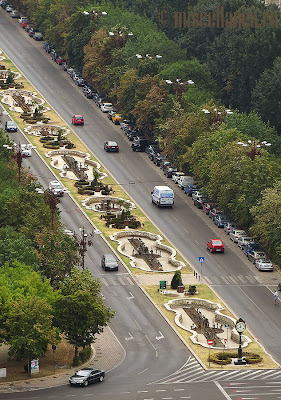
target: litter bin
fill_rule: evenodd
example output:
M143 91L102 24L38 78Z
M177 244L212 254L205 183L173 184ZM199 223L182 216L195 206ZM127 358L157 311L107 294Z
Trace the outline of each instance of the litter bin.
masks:
M177 292L180 293L184 293L185 286L181 285L182 286L177 286Z

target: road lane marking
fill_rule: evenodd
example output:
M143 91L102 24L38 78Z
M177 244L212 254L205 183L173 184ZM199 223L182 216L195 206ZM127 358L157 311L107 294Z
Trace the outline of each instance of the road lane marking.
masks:
M225 397L227 400L231 400L231 398L226 392L220 384L216 381L214 381L215 384L220 391Z

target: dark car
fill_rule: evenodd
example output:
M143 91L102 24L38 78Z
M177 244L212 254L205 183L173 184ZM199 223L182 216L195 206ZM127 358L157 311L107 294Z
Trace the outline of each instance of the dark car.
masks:
M105 377L105 373L103 370L88 368L82 368L69 378L69 381L70 385L74 385L87 386L90 384L98 381L101 382L103 381Z
M30 30L33 29L31 25L26 25L25 30L25 31L29 33Z
M20 18L20 13L17 11L15 10L11 12L10 17L13 18Z
M184 187L184 190L185 194L186 194L191 197L193 192L197 191L199 190L197 186L195 185L186 185L188 186Z
M167 156L163 155L162 156L159 152L158 154L154 156L153 160L156 165L159 166L161 165L162 160L166 160L167 158Z
M151 142L149 139L141 138L136 138L133 142L131 146L134 152L135 151L143 152L145 151L147 147Z
M222 214L222 211L215 208L211 208L209 212L209 217L214 220L214 218L215 218L217 214Z
M223 214L217 214L214 219L214 223L220 228L224 228L224 225L228 222L230 222L230 219L226 216Z
M243 251L248 258L248 255L254 253L252 252L259 251L260 249L260 248L259 244L255 243L250 243L246 244L243 248Z
M106 271L117 271L118 269L118 262L115 257L111 254L104 254L101 261L101 267Z
M107 152L119 152L119 147L117 143L118 142L111 141L107 141L105 142L104 143L104 150Z
M194 205L199 209L202 209L204 204L205 202L206 204L207 199L203 196L202 195L198 195L193 201L194 201Z
M47 41L45 42L44 42L43 46L44 50L48 53L50 53L52 48L52 44L48 41Z
M139 136L138 132L134 130L135 131L131 131L127 136L130 141L132 141L136 140Z
M172 167L171 166L167 167L164 171L164 173L167 177L168 178L172 178L173 174L176 172L178 172L178 168L176 167Z
M33 36L33 39L37 41L42 41L43 39L43 34L40 32L35 32Z
M167 160L162 160L160 164L160 168L164 171L166 168L171 166L171 162Z
M5 126L5 130L8 132L17 132L17 126L15 122L13 121L6 121Z
M28 32L29 36L32 37L33 37L36 32L38 32L38 30L34 28L31 27Z

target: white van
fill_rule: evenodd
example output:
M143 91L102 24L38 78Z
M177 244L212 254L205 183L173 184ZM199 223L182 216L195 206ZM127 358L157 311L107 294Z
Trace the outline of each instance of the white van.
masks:
M155 186L153 192L151 192L152 196L152 203L154 203L159 207L163 206L172 207L174 203L174 193L172 189L167 186Z
M181 176L178 181L178 186L182 189L183 189L189 185L193 185L194 184L194 180L193 177L189 176Z

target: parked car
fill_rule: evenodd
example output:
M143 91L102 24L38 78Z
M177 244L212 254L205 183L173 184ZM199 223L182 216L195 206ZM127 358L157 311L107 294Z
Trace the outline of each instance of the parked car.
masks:
M127 127L130 123L130 121L129 120L122 120L124 121L120 122L120 127L123 131L125 128L126 125Z
M40 32L35 32L33 36L33 39L37 41L42 41L43 39L43 34Z
M219 252L224 253L224 244L222 240L218 239L210 239L207 244L207 251L208 249L211 253L214 252Z
M133 151L144 152L146 149L149 143L151 143L152 142L148 139L144 138L136 137L131 146Z
M268 259L258 259L255 264L256 268L260 271L273 271L273 266L272 262Z
M156 155L161 153L161 151L159 147L158 143L147 144L145 151L148 155L151 160L153 161Z
M104 254L102 258L101 263L102 268L106 271L117 271L118 269L118 262L115 257L114 255L110 254Z
M231 229L237 228L236 224L230 221L229 221L225 223L224 227L224 231L228 234L230 233Z
M193 191L191 196L192 198L192 200L194 200L201 196L202 196L202 195L199 190L195 190L197 191Z
M92 383L98 381L102 382L103 381L105 377L105 373L103 370L88 368L82 368L69 378L69 381L70 385L74 385L87 386Z
M224 224L228 222L229 222L229 218L223 214L217 214L214 219L214 223L219 227L217 228L224 228Z
M238 243L237 241L238 247L240 247L243 251L243 249L246 245L247 244L251 243L255 243L254 239L251 237L244 236L240 236L238 239Z
M262 251L255 251L253 252L248 254L248 258L250 262L251 261L254 265L255 264L257 260L262 259L267 259L266 253Z
M32 150L34 147L33 145L29 144L21 144L21 153L23 157L31 157L32 155Z
M22 16L22 17L18 19L19 24L22 24L23 21L28 20L28 17L26 17Z
M8 0L0 0L0 4L3 9L5 9L7 4Z
M19 18L20 16L20 15L19 11L13 10L10 15L11 18Z
M104 113L106 113L110 111L113 111L113 107L112 103L103 103L101 107L101 111Z
M206 215L209 215L210 210L213 208L213 203L207 202L203 204L203 210Z
M104 150L107 152L119 152L119 147L117 143L118 142L112 141L107 141L105 142L104 143Z
M8 132L17 132L17 126L15 122L13 121L6 121L5 124L5 130Z
M160 154L162 153L157 153L159 154L156 154L153 160L154 163L158 166L160 166L162 161L165 160L167 160L167 156L163 155Z
M177 183L178 183L178 185L181 189L185 189L183 188L189 185L193 185L194 184L194 180L193 177L185 175L184 175L180 177Z
M86 86L85 85L85 81L82 77L78 77L80 78L75 79L75 84L80 87Z
M64 65L62 64L66 63L66 61L63 56L58 56L55 58L55 62L60 65Z
M172 180L176 183L178 183L178 181L180 177L186 175L182 172L179 171L177 172L173 175Z
M49 182L49 189L53 192L55 196L59 197L63 197L65 190L64 186L58 181L56 180Z
M209 218L213 219L214 221L214 217L215 218L217 214L222 214L222 211L217 209L218 208L214 208L214 207L210 209L209 214Z
M259 251L260 249L260 247L258 243L249 243L244 246L243 251L244 253L247 257L248 259L248 255L253 253L255 251Z
M24 20L21 24L21 26L24 30L26 26L31 24L31 21L27 20Z
M238 241L239 236L247 236L246 232L243 230L239 229L235 229L235 230L232 231L234 232L230 232L229 236L230 240L231 240L235 243L239 242Z
M30 27L30 29L28 31L29 36L32 37L33 37L36 32L38 32L38 30L32 27Z
M204 204L205 203L207 199L202 195L197 196L194 200L193 199L194 204L197 208L202 209Z
M136 131L138 130L131 130L127 135L128 139L131 141L137 140L140 137L138 132Z
M48 41L47 41L45 42L44 42L43 46L44 50L48 53L50 53L52 48L52 44Z
M176 167L171 166L167 167L164 171L164 173L167 177L168 178L172 178L173 174L178 171L178 168Z
M7 5L6 8L6 12L11 13L14 9L12 5Z
M72 124L77 125L84 125L84 119L82 115L75 114L72 118Z
M116 111L109 111L107 115L110 121L111 120L112 120L113 117L116 113Z
M164 169L170 166L171 164L171 162L166 159L162 160L160 164L160 168L164 171Z
M190 184L191 185L186 185L188 186L184 187L184 190L185 194L186 194L191 197L193 192L198 191L198 187L196 185Z
M115 125L119 125L120 123L121 121L122 123L122 118L121 114L116 114L112 117L112 121Z
M31 25L27 25L25 28L25 30L28 34L30 30L33 29Z

